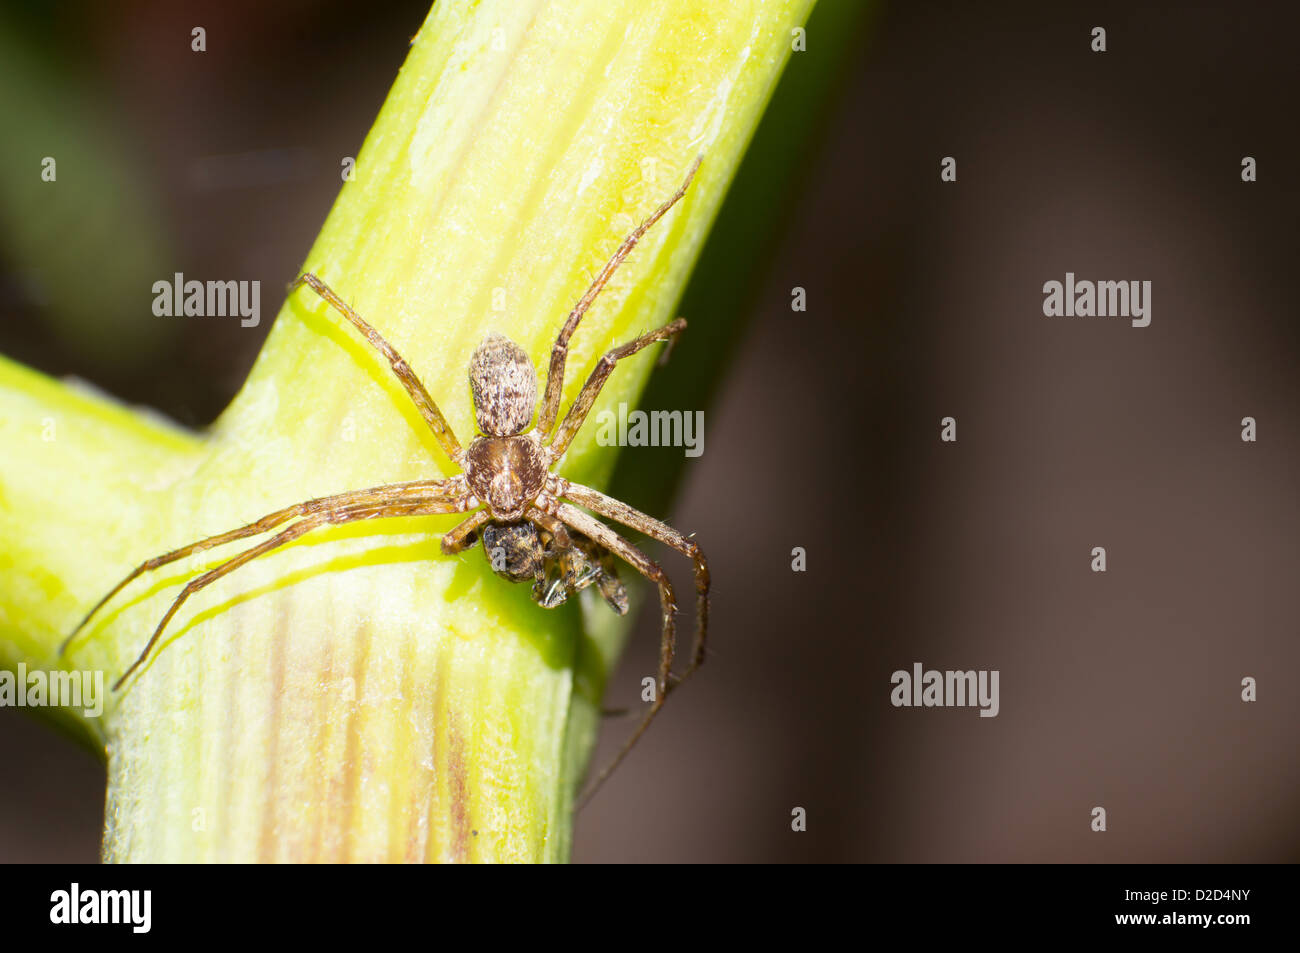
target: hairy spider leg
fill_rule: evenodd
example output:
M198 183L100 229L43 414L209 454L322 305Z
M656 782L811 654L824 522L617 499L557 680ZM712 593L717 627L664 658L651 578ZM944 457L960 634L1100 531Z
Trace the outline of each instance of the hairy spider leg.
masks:
M562 480L557 489L563 497L600 515L628 526L676 550L692 560L694 567L697 609L696 631L689 664L674 685L672 673L668 672L668 681L659 696L664 699L674 687L685 682L703 663L706 657L709 611L710 573L707 560L697 543L672 527L596 490ZM585 797L583 803L589 800L644 731L657 710L653 708L645 717L642 724L616 760L601 773Z
M165 614L137 659L112 686L113 691L118 691L125 682L146 660L170 621L189 597L238 568L285 545L317 528L376 518L419 516L464 512L463 501L454 499L449 500L425 495L413 494L408 492L406 499L377 504L369 503L311 513L273 537L239 554L187 583Z
M442 481L417 481L347 492L301 502L273 512L245 526L206 538L156 557L145 560L96 603L59 647L58 654L62 655L70 644L100 610L129 584L143 574L194 554L231 542L265 533L290 520L317 512L386 501L411 490L425 491L442 496L468 493L462 475Z
M478 542L477 531L491 519L491 512L484 508L468 518L443 535L440 545L443 555L454 555L470 548Z
M586 312L619 265L625 260L642 236L667 213L670 208L684 196L702 160L702 156L696 157L679 189L640 225L629 234L594 279L588 289L570 313L554 344L549 365L544 401L537 423L537 430L544 435L549 435L557 422L565 374L565 366L569 341Z
M671 687L669 679L675 651L675 597L670 579L658 564L603 523L569 503L560 503L555 510L558 518L577 531L589 537L628 563L659 588L662 616L662 628L659 669L655 697L639 725L619 750L616 756L598 775L579 800L579 809L585 806L640 739L662 707Z
M686 670L678 679L677 684L684 682L705 660L709 613L710 572L707 560L698 544L691 538L670 526L594 489L567 481L557 480L560 496L601 516L616 521L666 545L691 559L693 563L697 606L696 632L690 662Z
M373 347L387 359L393 371L448 457L459 465L463 458L463 450L454 432L424 385L405 360L380 333L352 309L323 280L308 272L297 277L289 286L289 294L302 284L306 284L354 325Z
M585 421L603 387L613 372L618 362L635 354L654 342L665 341L672 342L686 327L686 320L680 317L667 325L647 333L607 352L597 363L565 417L548 449L552 460L558 460L565 452Z

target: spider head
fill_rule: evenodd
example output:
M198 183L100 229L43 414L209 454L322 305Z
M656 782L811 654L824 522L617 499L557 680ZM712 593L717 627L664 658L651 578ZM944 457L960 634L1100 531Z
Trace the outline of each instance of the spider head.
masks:
M469 376L478 427L483 434L490 436L512 436L522 433L531 422L537 400L537 376L533 365L526 353L520 346L493 331L476 349L470 361Z
M524 501L522 483L517 474L510 470L503 470L491 478L487 500L493 512L506 519L518 519L523 515Z

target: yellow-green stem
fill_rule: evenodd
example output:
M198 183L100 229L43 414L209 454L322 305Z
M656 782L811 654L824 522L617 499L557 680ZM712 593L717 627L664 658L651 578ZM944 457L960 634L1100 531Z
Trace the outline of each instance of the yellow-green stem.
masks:
M563 860L568 856L572 800L594 736L598 698L623 626L595 601L548 612L493 574L479 552L442 558L436 541L456 517L366 523L320 531L235 573L195 598L175 620L158 653L86 729L106 747L110 772L104 851L106 860ZM812 0L559 0L435 4L305 266L327 280L404 353L463 440L474 436L465 370L472 348L492 329L521 343L541 369L565 314L624 234L672 191L696 154L705 159L689 195L646 238L593 307L571 348L566 406L602 351L643 329L665 324ZM185 579L238 550L219 550L166 568L131 586L60 660L53 648L93 602L140 560L312 496L455 472L382 360L308 291L288 299L243 390L202 439L0 362L0 642L3 664L104 670L109 683L130 664ZM617 448L599 447L588 425L560 466L564 476L599 487L607 482ZM593 413L635 400L654 362L650 352L621 365Z

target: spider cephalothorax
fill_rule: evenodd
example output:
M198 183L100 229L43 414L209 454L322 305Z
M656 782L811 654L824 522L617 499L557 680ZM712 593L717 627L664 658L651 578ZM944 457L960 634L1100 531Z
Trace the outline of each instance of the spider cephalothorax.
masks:
M383 485L310 500L273 512L252 523L144 561L93 607L64 643L61 652L103 605L141 574L207 549L265 533L289 523L273 536L190 581L170 606L137 659L113 685L116 691L145 661L186 598L245 564L321 526L385 517L464 513L471 515L442 537L441 550L451 556L482 541L497 574L514 582L533 581L533 598L546 609L563 604L570 594L595 584L614 612L627 613L627 595L613 568L616 555L658 586L663 623L657 690L639 727L588 792L588 798L646 729L671 690L702 664L707 633L709 570L700 548L689 537L617 500L553 474L617 363L656 342L671 342L686 326L680 318L604 354L562 420L559 414L569 340L600 290L646 231L684 195L700 162L697 158L680 189L624 240L566 319L552 349L545 390L538 409L538 376L524 349L499 334L489 335L476 349L469 363L469 378L479 435L464 449L426 389L402 356L315 274L303 273L290 286L290 293L304 283L344 316L388 362L446 454L464 472L446 479ZM628 526L693 559L698 611L695 642L689 665L676 684L670 678L675 649L675 597L671 583L661 567L591 513ZM537 424L529 430L536 409Z

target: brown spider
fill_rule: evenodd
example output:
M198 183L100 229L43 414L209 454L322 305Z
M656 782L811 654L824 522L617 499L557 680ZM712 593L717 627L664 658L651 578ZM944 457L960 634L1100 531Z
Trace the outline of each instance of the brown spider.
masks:
M561 423L559 413L569 340L592 302L641 237L684 195L699 165L697 157L679 190L625 238L569 315L553 347L537 427L529 429L537 401L538 375L523 348L493 332L476 348L469 365L469 378L479 435L464 449L418 377L393 347L316 275L304 272L289 287L290 294L304 283L347 319L385 357L446 454L464 472L449 478L378 486L305 501L274 512L250 524L144 561L96 604L60 647L60 655L106 602L142 574L210 548L265 533L292 520L298 520L270 538L191 580L174 600L137 659L113 685L114 692L146 661L171 619L190 596L243 565L319 527L377 518L459 513L474 514L441 537L441 551L448 556L472 548L481 536L493 570L513 582L533 580L533 599L546 609L561 605L570 594L594 583L614 612L627 613L627 595L616 574L611 555L617 555L658 586L663 616L657 693L639 726L589 789L584 804L632 748L663 705L670 690L691 675L703 662L708 618L709 568L697 543L671 527L615 499L552 473L581 427L617 362L660 340L671 344L687 323L681 318L607 352L599 361ZM634 529L693 559L697 596L697 628L691 660L685 672L673 682L676 604L672 585L660 565L580 507Z

